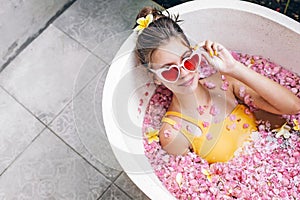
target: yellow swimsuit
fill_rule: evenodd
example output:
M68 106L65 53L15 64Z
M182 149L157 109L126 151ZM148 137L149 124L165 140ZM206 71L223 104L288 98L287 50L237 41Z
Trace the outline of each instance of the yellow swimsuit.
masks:
M192 123L199 127L203 133L199 136L196 136L185 128L181 128L180 131L189 141L193 147L193 151L200 156L205 159L210 163L219 162L225 162L229 160L233 157L234 153L238 148L242 146L243 142L249 138L251 132L257 130L254 116L251 112L247 112L246 109L249 109L244 105L238 104L228 117L226 117L223 122L218 123L214 123L206 127L202 121L198 120L182 114L178 112L170 111L167 112L162 120L164 122L170 124L174 126L176 122L166 116L175 116Z

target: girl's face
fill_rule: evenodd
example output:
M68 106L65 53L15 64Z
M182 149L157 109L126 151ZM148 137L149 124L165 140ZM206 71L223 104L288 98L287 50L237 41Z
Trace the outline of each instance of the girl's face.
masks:
M160 77L155 75L157 80L165 85L169 89L174 93L183 94L192 93L197 87L199 78L198 65L194 71L190 71L181 66L183 60L191 56L192 50L185 45L181 39L176 38L172 38L169 43L161 46L153 52L150 61L150 67L154 70L165 68L167 68L172 65L176 65L179 66L179 76L177 82L171 83Z

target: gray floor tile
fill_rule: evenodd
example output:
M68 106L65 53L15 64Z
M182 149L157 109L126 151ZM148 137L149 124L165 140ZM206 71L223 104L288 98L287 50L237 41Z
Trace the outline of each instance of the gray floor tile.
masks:
M116 11L109 5L115 1L102 0L88 1L83 0L79 0L71 6L66 12L55 21L54 25L56 26L74 38L82 44L91 50L96 46L98 42L103 40L111 35L121 32L127 29L128 25L127 23L120 19L118 15L115 15Z
M107 71L107 69L100 72L93 80L78 96L74 98L72 103L68 105L60 115L50 124L50 128L55 132L67 143L74 148L77 152L83 156L96 167L106 176L113 181L122 170L122 169L115 158L107 138L106 135L102 117L102 92Z
M24 151L24 150L31 142L42 130L44 127L41 122L40 122L10 96L0 87L0 128L1 126L0 135L0 174L7 168L18 155Z
M95 57L91 56L89 51L62 32L53 26L51 26L45 31L18 56L0 75L0 84L11 94L23 104L46 124L52 120L72 98L73 93L78 91L106 65Z
M138 200L151 200L135 185L127 175L124 171L118 178L115 182L115 184L119 187L125 192L133 199Z
M151 6L153 5L157 6L157 4L149 0L99 0L91 1L79 0L71 6L66 12L55 21L54 25L62 30L81 43L93 52L95 51L97 55L108 63L111 62L112 55L114 55L120 47L122 43L128 36L132 32L132 28L135 23L135 18L140 9L145 6Z
M129 198L126 194L113 184L109 187L109 188L103 195L99 200L129 200L132 198Z
M129 26L124 31L109 35L103 40L99 41L98 42L97 46L95 46L93 52L108 63L110 64L113 59L114 56L120 48L123 43L128 37L129 35L133 33L133 29L132 29L135 24L135 20L137 15L141 8L145 7L146 6L153 6L158 8L162 8L159 5L152 1L148 0L145 0L141 1L129 1L120 8L119 6L120 12L115 14L118 15L125 23L126 21ZM115 29L115 27L112 28Z
M0 36L1 34L0 43L0 70L2 64L7 61L10 57L14 55L17 49L21 48L21 45L25 43L27 39L35 35L40 29L44 27L49 20L68 2L71 0L49 0L45 1L35 0L25 0L27 1L19 0L11 0L9 1L1 1L0 14Z
M117 33L106 38L102 41L94 48L93 53L99 57L106 62L106 63L111 64L113 59L119 50L122 45L132 32L131 30L129 31L125 31ZM131 50L125 53L130 53L133 51Z
M28 199L32 200L49 199L98 199L111 183L111 182L98 172L67 146L50 131L46 129L33 143L0 178L0 197L3 199Z

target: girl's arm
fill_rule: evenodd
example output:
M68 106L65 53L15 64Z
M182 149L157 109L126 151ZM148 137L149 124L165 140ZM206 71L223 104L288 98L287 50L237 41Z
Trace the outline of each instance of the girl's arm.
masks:
M245 66L239 62L237 62L232 73L228 74L231 77L227 77L232 84L234 93L239 99L244 100L244 96L241 96L241 90L244 89L246 96L248 94L253 101L252 104L256 107L263 110L276 114L296 114L300 112L300 99L290 91L286 88L272 80L260 74Z
M250 95L252 100L253 105L260 109L265 110L272 113L279 114L296 114L300 112L300 99L290 91L286 88L282 86L274 81L256 72L237 61L233 58L231 54L226 48L219 44L209 41L205 41L205 43L203 46L206 51L204 55L210 64L217 68L221 73L227 75L231 83L232 83L235 95L241 99L243 98L239 94L241 86L245 88L245 93Z

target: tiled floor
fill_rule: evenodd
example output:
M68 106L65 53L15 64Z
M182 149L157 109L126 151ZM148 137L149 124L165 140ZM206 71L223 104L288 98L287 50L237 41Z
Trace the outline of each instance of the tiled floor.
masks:
M131 32L135 17L139 9L147 5L159 6L151 0L77 0L38 35L20 52L5 68L0 74L0 199L102 199L149 199L146 195L135 186L123 171L113 154L106 136L102 119L101 101L104 82L111 60L123 42ZM30 1L37 4L34 8L38 11L31 21L38 24L39 20L45 21L46 11L41 9L37 0ZM52 0L46 7L49 14L66 4L73 2L70 0L58 1ZM13 8L17 10L22 1L9 1L17 4ZM25 23L18 26L30 26L29 30L34 29L34 25ZM27 40L37 31L27 32ZM20 38L19 43L26 41L26 38ZM53 11L48 7L55 5ZM7 61L1 60L0 65Z

